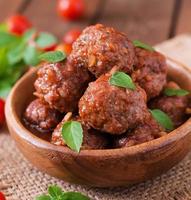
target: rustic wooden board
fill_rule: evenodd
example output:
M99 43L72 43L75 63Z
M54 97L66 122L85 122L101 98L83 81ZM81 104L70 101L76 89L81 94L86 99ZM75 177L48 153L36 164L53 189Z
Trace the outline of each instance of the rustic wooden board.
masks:
M167 39L169 31L170 24L172 12L173 10L174 0L163 1L159 0L119 0L106 0L106 4L100 22L117 28L118 29L127 33L130 38L139 39L152 44L158 43L166 39Z
M0 15L0 21L6 20L7 16L8 17L17 11L23 2L23 0L0 0L0 10L1 8Z
M59 37L61 38L65 32L74 27L78 27L82 29L86 27L89 24L96 13L99 6L100 0L94 0L92 1L86 0L86 7L87 5L86 11L87 11L84 18L78 21L66 21L61 19L57 14L57 10L56 5L57 1L55 0L42 1L36 0L32 0L30 4L26 9L24 12L25 15L30 18L33 23L35 27L39 28L40 30L49 31L55 34Z
M19 11L28 16L35 26L41 30L49 31L54 33L61 38L65 32L73 27L79 27L82 29L90 24L99 22L116 28L127 33L130 38L136 38L151 44L155 44L167 39L169 34L173 9L175 4L175 0L169 0L164 2L159 0L111 0L86 0L86 16L79 21L72 22L64 21L57 16L56 9L56 0L41 1L37 0L0 0L0 6L1 10L0 17L0 21L4 20L10 15ZM191 0L181 0L182 4L179 18L177 24L176 34L187 32L191 32L191 27L190 23L191 15Z
M176 33L178 34L182 33L191 32L191 0L182 0L182 4L181 9L180 16L178 20L177 28Z

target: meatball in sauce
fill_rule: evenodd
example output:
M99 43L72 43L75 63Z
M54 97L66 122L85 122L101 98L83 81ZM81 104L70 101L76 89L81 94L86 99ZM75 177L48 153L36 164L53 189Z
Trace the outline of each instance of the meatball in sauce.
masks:
M177 127L182 124L185 120L186 114L185 116L186 109L188 105L188 97L186 96L167 96L164 94L163 94L158 97L157 97L149 103L150 108L157 109L159 109L168 114L171 119L173 122L175 127ZM169 82L165 87L165 88L180 89L180 87L174 82Z
M69 121L71 120L80 122L82 126L83 132L83 141L81 149L103 149L107 147L108 147L109 141L106 135L101 133L94 129L89 126L81 120L79 116L74 117L73 118L71 113L67 113L67 114L64 118L57 126L52 135L52 139L51 142L56 145L62 146L66 146L65 142L62 137L61 135L62 127L64 123L64 122Z
M155 120L151 115L148 115L148 116L144 123L140 124L135 128L118 137L114 139L114 148L120 148L133 146L139 144L140 144L153 140L162 136L166 134L164 131L164 130Z
M32 128L37 130L40 132L49 132L53 131L62 118L62 116L60 112L54 109L51 109L48 105L43 103L43 102L38 99L36 99L29 104L24 114L24 121L26 125L31 127Z
M146 92L148 100L155 97L159 95L163 88L166 83L167 69L166 61L164 56L158 52L156 51L150 51L140 48L136 47L135 50L136 57L134 65L134 71L132 74L132 79L140 85Z
M45 64L38 70L37 74L37 78L34 85L36 90L34 94L36 96L48 104L52 108L59 110L61 112L65 112L72 111L76 110L79 100L86 88L88 83L91 79L89 72L85 68L77 66L67 60L66 62L54 63L49 64Z
M97 77L111 70L114 66L118 66L119 70L123 71L128 74L132 72L135 55L133 43L128 39L126 35L122 33L117 31L113 28L104 26L100 24L95 25L87 27L82 33L76 41L74 42L72 47L73 49L71 53L70 58L78 65L86 67L89 71Z
M127 131L127 129L132 128L136 126L140 123L143 122L148 112L146 102L146 95L144 90L137 85L135 90L128 89L110 85L109 80L112 74L108 73L108 74L100 76L95 82L91 82L79 102L79 114L83 121L90 125L92 127L98 130L112 134L121 134Z

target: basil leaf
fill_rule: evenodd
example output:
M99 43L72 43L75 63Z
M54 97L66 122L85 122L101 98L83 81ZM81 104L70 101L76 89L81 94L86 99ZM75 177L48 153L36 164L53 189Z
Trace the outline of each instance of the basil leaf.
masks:
M112 75L109 80L110 85L119 86L119 87L128 88L134 90L135 90L136 86L135 88L135 85L132 80L131 77L123 72L116 72L113 74Z
M164 91L164 94L167 96L184 96L189 94L189 91L181 89L166 88Z
M5 32L2 32L1 30L0 35L0 47L4 47L10 44L19 40L19 38L18 37Z
M21 42L21 43L12 48L8 53L8 60L11 65L13 65L21 61L23 57L23 55L26 45L24 42Z
M18 63L13 66L9 67L7 71L7 75L6 80L10 82L12 85L19 79L26 69L27 67L24 62L23 63L22 61Z
M68 147L69 146L72 150L79 152L82 144L83 138L83 131L82 127L80 123L76 121L67 121L69 122L65 122L62 127L62 137L66 143Z
M159 124L164 128L169 131L172 131L174 128L173 122L172 121L168 115L162 111L158 109L152 109L154 110L150 110L150 111L152 115Z
M59 187L55 185L51 185L53 186L49 186L48 191L49 194L52 198L61 199L61 198L63 195L62 189Z
M143 48L144 49L148 50L152 52L156 50L152 47L138 40L134 40L133 43L135 47Z
M0 23L0 31L4 32L8 31L8 27L6 23L2 23L1 25Z
M34 46L28 45L25 49L25 51L23 57L24 60L27 65L31 65L34 66L38 64L39 62L39 55L37 50Z
M50 196L46 195L43 195L36 197L35 200L52 200Z
M23 37L23 41L26 42L28 42L31 38L32 40L32 37L36 34L36 30L34 29L30 29L26 31L25 30Z
M4 99L7 97L11 89L11 85L8 81L4 80L1 80L0 83L0 97Z
M64 200L90 200L90 198L78 192L65 192L63 198L64 196Z
M42 32L41 32L38 37L37 36L36 42L38 46L38 47L42 48L49 47L57 43L57 38L53 35L48 33Z
M0 48L0 78L4 78L5 75L8 67L10 67L9 64L7 55L8 49L6 48Z
M49 51L51 52L47 52L40 55L39 58L41 60L54 63L57 62L59 62L65 59L66 57L66 56L63 52L59 51Z
M90 198L78 192L63 192L61 188L55 185L51 186L50 185L48 189L49 195L44 195L38 196L34 199L37 200L90 200Z

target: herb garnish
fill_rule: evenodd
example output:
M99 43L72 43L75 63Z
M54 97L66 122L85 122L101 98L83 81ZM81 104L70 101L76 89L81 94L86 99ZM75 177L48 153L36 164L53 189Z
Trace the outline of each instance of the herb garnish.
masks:
M151 46L142 42L138 40L134 40L133 43L135 47L143 48L144 49L148 50L152 52L156 50Z
M73 150L79 152L82 144L83 138L83 131L81 123L76 121L68 121L64 123L62 127L62 137L67 145L68 146Z
M8 32L7 25L5 24L0 24L0 97L5 98L13 85L21 76L26 70L30 66L35 66L40 63L39 55L43 53L45 48L57 43L57 39L51 34L42 32L38 32L34 29L30 29L25 32L22 36L17 36L13 34Z
M8 28L7 23L1 23L0 26L0 31L2 31L7 32L8 30Z
M44 53L39 56L39 59L45 61L55 63L55 62L59 62L65 59L66 58L66 54L65 54L61 51L50 51L45 53Z
M182 89L175 89L171 88L167 88L164 90L164 94L167 96L185 96L189 94L189 91Z
M49 47L56 44L57 42L57 38L51 34L50 33L42 32L40 33L39 33L36 40L36 45L37 43L38 47L43 48Z
M48 187L48 195L41 195L36 197L35 200L90 200L90 198L78 192L63 192L61 188L55 185L53 185Z
M9 33L3 32L5 31L0 31L0 47L3 48L1 47L6 47L8 45L16 43L20 41L20 38L17 36L13 35Z
M135 88L135 85L132 80L130 76L123 72L118 72L120 71L113 73L109 80L110 85L119 86L119 87L128 88L134 90L135 90L136 86Z
M152 115L159 124L164 128L169 131L172 131L174 128L173 122L172 121L168 115L159 109L152 109L154 110L150 110L150 111Z

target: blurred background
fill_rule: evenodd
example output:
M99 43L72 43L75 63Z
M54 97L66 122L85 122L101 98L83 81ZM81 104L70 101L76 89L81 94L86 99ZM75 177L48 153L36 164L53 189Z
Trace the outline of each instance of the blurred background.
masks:
M1 7L0 21L2 21L14 13L19 13L28 17L34 26L40 30L52 32L61 39L65 32L75 27L82 29L88 25L98 23L102 23L106 25L112 26L128 34L131 39L139 39L153 45L183 32L191 32L191 25L190 21L191 17L191 0L167 0L163 1L159 0L85 0L85 9L83 18L73 21L69 21L58 17L57 10L57 0L0 0L0 9Z

